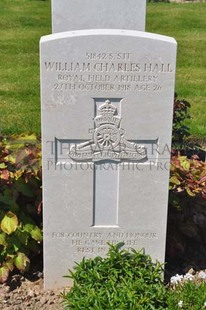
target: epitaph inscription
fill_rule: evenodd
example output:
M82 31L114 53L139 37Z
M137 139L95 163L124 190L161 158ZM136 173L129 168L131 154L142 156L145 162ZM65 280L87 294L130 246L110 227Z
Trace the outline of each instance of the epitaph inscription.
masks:
M52 239L54 240L56 239L61 240L66 239L70 241L70 246L74 249L75 253L92 253L97 255L102 254L106 254L108 247L108 243L115 244L123 241L125 244L125 248L129 249L129 248L138 246L140 240L154 240L158 239L157 233L149 231L151 232L131 232L121 233L115 232L111 233L111 232L106 233L98 232L69 232L71 233L63 232L52 232Z

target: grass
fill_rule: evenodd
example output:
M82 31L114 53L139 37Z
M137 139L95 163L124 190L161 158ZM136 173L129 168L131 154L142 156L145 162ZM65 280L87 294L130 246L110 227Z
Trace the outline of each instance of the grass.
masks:
M146 30L149 32L154 32L174 37L176 38L178 45L177 67L176 78L176 91L181 99L185 99L191 103L191 113L192 119L186 123L190 126L192 135L199 138L205 139L206 135L206 89L205 85L206 77L206 14L206 3L192 3L178 4L172 3L168 4L164 3L157 3L159 4L150 3L147 7L147 25Z
M1 111L0 122L0 127L3 134L7 134L27 132L32 132L40 134L40 116L39 61L39 40L42 35L51 33L51 16L50 1L34 0L0 0L0 78L1 82L0 89L0 107ZM192 104L191 112L192 118L189 123L192 135L196 137L204 139L206 135L206 116L205 107L206 89L205 85L206 77L206 8L206 4L202 3L183 4L149 3L147 6L147 31L158 33L175 37L178 43L177 73L176 80L176 91L181 99L185 99Z
M1 111L0 120L0 127L3 134L14 134L25 132L31 132L40 133L40 105L39 66L39 40L42 35L47 34L51 32L50 25L50 4L48 1L26 0L0 0L0 78L1 82L0 89L0 107Z

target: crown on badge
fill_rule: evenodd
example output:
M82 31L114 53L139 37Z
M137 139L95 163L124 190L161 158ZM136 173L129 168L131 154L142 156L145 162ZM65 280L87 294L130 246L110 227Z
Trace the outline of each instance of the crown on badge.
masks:
M97 128L98 127L103 124L112 124L116 126L117 127L119 126L121 119L120 117L113 115L116 113L117 109L110 101L111 100L106 100L105 103L104 103L100 106L98 110L100 115L95 118L95 123Z
M110 100L106 100L105 103L100 106L98 110L101 113L99 114L105 115L109 115L113 116L115 113L117 109L116 108L114 105L112 105Z

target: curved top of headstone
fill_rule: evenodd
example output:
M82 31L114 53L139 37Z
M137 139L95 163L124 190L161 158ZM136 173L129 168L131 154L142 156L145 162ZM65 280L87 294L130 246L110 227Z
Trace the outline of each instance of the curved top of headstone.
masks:
M146 32L128 30L116 29L88 29L90 30L86 30L68 31L63 33L59 33L51 34L41 37L40 42L43 42L56 40L69 39L67 38L82 36L82 37L87 36L105 36L103 35L110 36L119 36L136 37L154 40L156 41L160 41L177 44L176 40L172 37Z
M75 30L92 29L125 29L141 31L145 31L146 2L146 0L52 0L52 32L55 33Z

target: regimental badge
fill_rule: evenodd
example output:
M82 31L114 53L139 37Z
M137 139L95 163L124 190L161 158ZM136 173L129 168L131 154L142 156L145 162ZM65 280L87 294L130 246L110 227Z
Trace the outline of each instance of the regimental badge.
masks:
M99 161L112 160L117 162L122 161L140 161L147 160L147 153L145 147L133 142L129 141L124 137L125 133L124 129L120 128L121 118L117 115L117 108L109 101L111 100L106 100L98 109L98 114L94 120L94 129L90 130L90 132L92 135L92 139L83 143L75 144L71 146L68 155L72 160L77 161Z

